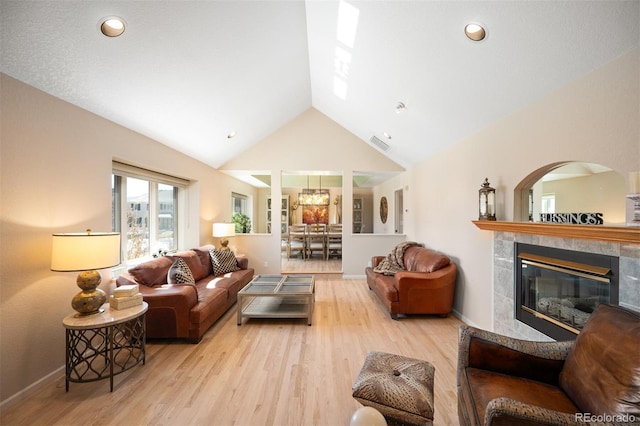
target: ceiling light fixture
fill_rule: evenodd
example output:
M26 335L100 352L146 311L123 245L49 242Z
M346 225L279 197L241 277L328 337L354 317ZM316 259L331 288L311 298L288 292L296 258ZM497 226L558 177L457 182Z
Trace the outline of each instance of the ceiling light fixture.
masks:
M118 17L107 17L100 20L100 30L102 34L108 37L117 37L123 34L125 30L125 23L123 19Z
M398 102L398 103L396 106L396 113L398 114L402 112L407 109L406 105L402 102Z
M470 40L475 41L482 41L486 36L486 32L485 28L481 25L477 23L470 23L465 26L464 30L465 34Z
M229 139L231 139L235 137L237 133L238 132L232 131L227 135L228 140Z
M383 132L383 134L386 138L390 140L391 138L392 140L392 136L389 133L385 132Z

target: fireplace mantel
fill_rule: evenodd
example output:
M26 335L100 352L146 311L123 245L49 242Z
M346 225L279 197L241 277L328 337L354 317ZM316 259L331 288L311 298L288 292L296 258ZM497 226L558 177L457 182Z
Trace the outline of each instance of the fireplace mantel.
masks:
M550 223L518 222L496 221L471 221L480 229L485 230L551 236L563 238L570 238L636 244L640 244L640 227L628 226L579 225Z

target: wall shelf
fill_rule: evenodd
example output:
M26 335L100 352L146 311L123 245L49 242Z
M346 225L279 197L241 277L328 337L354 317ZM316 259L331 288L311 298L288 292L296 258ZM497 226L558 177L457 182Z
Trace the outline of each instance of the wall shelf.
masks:
M472 221L479 229L503 232L551 236L563 238L572 238L623 243L640 244L640 226L615 226L593 225L582 225L521 222L491 221Z

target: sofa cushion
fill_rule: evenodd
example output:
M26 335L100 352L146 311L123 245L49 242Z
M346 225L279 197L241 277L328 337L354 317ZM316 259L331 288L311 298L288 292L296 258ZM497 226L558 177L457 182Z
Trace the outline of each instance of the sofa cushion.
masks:
M175 260L177 258L182 258L189 268L193 276L195 281L197 281L207 276L207 270L203 265L199 256L196 252L192 250L187 251L179 252L169 256ZM208 263L210 261L207 259Z
M169 269L167 277L167 283L172 284L195 284L195 280L193 275L186 262L181 258L177 258Z
M189 319L192 324L198 324L203 322L212 315L223 313L227 307L227 299L228 297L227 290L220 288L204 288L200 287L198 290L198 303L190 310Z
M405 251L404 260L405 267L408 271L428 273L434 272L445 267L450 264L450 259L446 256L430 249L419 247L410 247Z
M469 403L473 405L480 421L485 418L485 409L493 399L506 396L511 399L526 404L564 413L575 413L580 411L561 389L555 386L527 379L474 368L466 368L464 374L464 379L469 385L462 387L466 392L470 391Z
M214 245L208 244L210 245L206 245L196 248L192 249L198 256L201 264L204 269L204 273L203 278L213 274L213 269L209 251L215 249ZM196 282L197 281L202 278L196 278Z
M230 298L238 293L244 286L250 282L253 277L253 271L247 270L239 270L223 275L225 276L217 276L211 279L202 280L207 283L204 285L208 288L222 288L227 290ZM201 282L196 284L200 286Z
M240 269L237 264L235 255L232 251L228 250L210 250L210 255L214 273L215 276L223 275L227 273L236 271Z
M135 281L140 284L150 287L166 284L168 271L174 260L173 258L165 256L166 257L157 258L140 264L133 267L128 270L129 274L134 277Z
M573 349L568 355L560 375L560 386L583 412L640 415L640 352L639 348L640 336L640 314L617 306L599 305L576 339Z

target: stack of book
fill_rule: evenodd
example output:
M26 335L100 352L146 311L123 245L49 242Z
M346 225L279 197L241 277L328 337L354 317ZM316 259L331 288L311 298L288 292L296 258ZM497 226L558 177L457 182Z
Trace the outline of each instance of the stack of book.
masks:
M115 288L109 300L110 306L111 309L120 310L126 309L137 306L142 305L143 297L141 293L139 293L138 284L126 285Z

